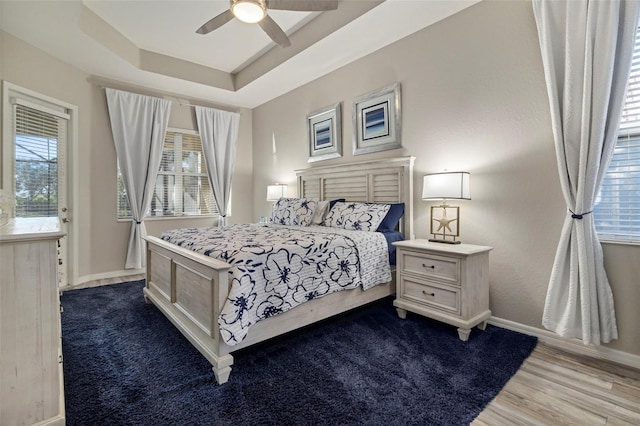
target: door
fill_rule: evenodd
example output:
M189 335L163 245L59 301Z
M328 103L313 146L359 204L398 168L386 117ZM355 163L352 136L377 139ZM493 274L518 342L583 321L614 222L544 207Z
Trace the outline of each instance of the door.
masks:
M61 287L69 284L69 212L67 188L67 155L69 116L65 107L42 97L43 98L11 88L5 91L5 105L10 104L9 111L3 110L11 114L10 127L10 146L5 145L5 153L11 153L11 165L3 160L3 168L8 168L3 173L3 191L13 197L13 215L18 218L23 217L59 217L66 236L58 242L58 282Z

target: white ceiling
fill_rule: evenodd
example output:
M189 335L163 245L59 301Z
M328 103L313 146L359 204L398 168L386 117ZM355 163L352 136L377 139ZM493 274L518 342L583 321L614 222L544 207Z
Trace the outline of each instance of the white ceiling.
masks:
M283 49L271 41L257 24L246 24L234 19L208 35L195 34L195 30L208 20L230 7L228 0L103 0L93 1L67 0L0 0L0 29L98 78L123 82L190 98L243 107L253 108L468 7L480 0L387 0L378 5L376 0L341 0L337 11L318 13L282 11L269 11L270 15L292 39L292 46ZM146 52L155 52L154 60L162 60L150 68L135 59ZM371 9L343 24L352 10ZM213 81L213 75L228 80L233 87L226 87ZM165 69L164 64L176 65Z
M140 48L169 55L228 72L236 70L250 58L258 54L266 47L273 46L268 37L258 25L250 24L234 19L208 35L199 35L195 33L196 29L213 17L229 9L229 0L191 1L103 1L84 1L84 4ZM268 13L277 22L286 33L291 33L298 23L303 24L314 17L313 13L273 10ZM153 17L149 15L150 3L153 3Z

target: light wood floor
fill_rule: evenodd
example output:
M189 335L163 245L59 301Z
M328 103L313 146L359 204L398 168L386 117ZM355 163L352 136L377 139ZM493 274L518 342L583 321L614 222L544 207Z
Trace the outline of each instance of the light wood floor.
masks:
M586 425L590 426L601 425L615 426L628 425L640 425L640 370L588 357L568 353L539 343L531 355L498 395L472 423L472 426L503 425Z

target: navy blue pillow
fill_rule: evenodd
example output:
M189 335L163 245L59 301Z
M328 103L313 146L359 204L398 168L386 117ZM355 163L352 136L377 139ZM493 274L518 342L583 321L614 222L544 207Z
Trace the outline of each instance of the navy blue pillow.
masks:
M378 232L382 232L395 231L398 225L399 221L403 215L405 206L404 203L399 203L395 204L390 204L390 208L385 217L380 224L377 230Z
M329 201L329 210L338 202L346 202L346 199L342 198L340 199L333 199Z
M404 240L403 234L399 232L393 231L387 231L385 232L381 232L384 236L387 242L389 253L389 257L390 265L396 265L396 246L391 243L396 241L400 241Z

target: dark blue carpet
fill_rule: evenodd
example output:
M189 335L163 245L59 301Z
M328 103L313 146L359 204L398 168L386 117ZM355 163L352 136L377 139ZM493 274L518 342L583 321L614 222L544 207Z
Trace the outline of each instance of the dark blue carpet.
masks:
M406 320L399 319L389 299L376 303L234 354L235 361L229 382L221 386L216 385L209 364L153 305L145 305L142 294L143 281L64 292L62 323L67 425L444 425L464 425L470 423L501 389L536 345L536 338L491 326L485 331L474 330L466 343L459 340L456 329L409 313Z

